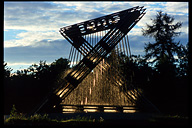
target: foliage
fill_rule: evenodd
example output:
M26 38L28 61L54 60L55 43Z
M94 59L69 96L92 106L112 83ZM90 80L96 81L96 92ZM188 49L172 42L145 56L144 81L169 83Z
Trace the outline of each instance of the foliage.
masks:
M4 62L3 66L4 70L4 78L6 78L10 77L11 71L14 70L7 66L7 63Z
M10 113L10 117L5 120L5 123L13 124L15 120L16 121L21 120L26 120L27 118L21 113L19 114L16 109L15 105L14 104Z
M29 117L27 117L21 113L19 114L16 109L15 106L16 105L13 105L10 115L11 116L4 121L6 125L7 124L13 124L23 122L23 123L27 121L35 123L33 122L41 122L56 121L54 120L50 120L52 119L48 118L48 114L41 115L39 114L35 114Z
M182 43L179 47L178 54L178 59L176 59L176 62L178 63L178 67L177 65L178 69L177 72L179 77L183 77L188 75L188 71L189 67L188 63L189 57L189 41L187 45L188 46L183 46Z
M69 62L67 59L59 58L49 65L44 61L41 60L39 64L32 64L29 68L15 72L14 75L8 76L4 78L5 82L4 83L4 87L5 94L4 92L5 102L4 108L7 114L8 113L9 113L13 104L15 104L22 112L26 113L30 110L34 109L36 104L40 103L43 98L51 91L52 91L55 86L57 86L56 82L59 77L60 73L65 74L65 72L69 67ZM5 65L4 67L5 73L11 69L6 67L7 64L3 64ZM27 104L23 104L24 101Z
M10 113L10 115L11 117L16 116L17 116L17 114L16 109L14 104Z
M175 62L174 54L177 53L178 53L179 45L180 42L174 42L174 37L179 36L180 32L177 32L177 29L181 28L182 24L181 22L176 22L178 23L174 24L173 25L174 17L170 16L166 13L164 13L161 11L159 11L154 19L152 19L152 25L146 24L147 28L142 30L144 36L148 36L154 38L156 42L154 43L149 43L145 45L145 51L146 53L145 58L146 60L151 59L153 59L152 63L158 62L157 63L157 67L164 63L173 64L173 62ZM160 72L163 72L165 70L160 70ZM162 68L158 68L156 69L160 69Z
M54 123L52 124L56 123L71 122L95 122L95 121L99 122L103 122L104 120L101 116L100 119L96 120L91 118L92 117L81 116L79 115L74 118L68 119L53 119L49 118L49 115L47 114L42 115L40 114L35 114L28 117L24 116L21 112L21 114L18 114L16 109L14 104L10 114L10 117L5 120L4 123L8 125L15 125L20 124L18 125L26 124L24 125L28 124L32 125L33 124L39 124L46 125L48 123Z
M14 116L11 116L4 121L5 126L63 126L69 127L73 126L82 127L86 126L93 127L102 127L109 126L110 123L112 127L113 126L121 126L123 122L123 127L126 123L126 126L130 125L148 125L152 126L151 125L175 125L175 126L182 125L187 125L188 117L186 116L174 115L170 115L160 114L154 115L150 117L142 119L137 119L129 120L131 119L120 121L120 122L117 120L109 120L105 121L102 116L98 119L93 118L79 115L74 118L73 117L69 119L61 119L63 118L57 119L51 119L48 114L40 115L41 114L36 114L28 117L24 116L21 116L14 114ZM17 111L16 110L14 106L13 108L13 112Z
M97 120L90 118L92 117L89 117L77 115L75 118L68 119L64 120L62 118L61 122L68 122L72 121L83 122L94 122ZM99 119L98 121L100 121Z
M148 86L145 90L147 93L147 97L154 103L162 110L167 113L166 109L169 110L169 114L174 109L170 110L167 106L173 106L173 104L177 104L174 101L179 102L179 100L183 98L183 106L185 106L185 111L186 109L186 102L184 99L186 99L187 86L188 84L186 80L187 76L188 62L189 55L188 57L188 47L183 46L180 42L176 42L175 43L174 38L180 35L180 31L179 33L178 30L182 25L181 21L174 24L174 17L171 16L166 13L159 11L154 19L150 19L152 20L152 25L146 24L146 29L142 29L143 35L146 36L150 37L155 39L155 43L147 43L144 48L145 52L144 60L150 64L150 62L152 66L154 70L153 69L152 76L153 76L152 81L147 84ZM178 93L178 92L182 92L183 93ZM166 108L165 106L166 103Z
M144 57L146 62L149 61L147 62L153 66L159 75L160 79L168 80L169 79L174 79L174 77L183 77L187 76L188 62L188 57L189 59L188 52L188 46L183 46L180 42L176 42L175 43L174 38L180 35L180 32L178 32L178 29L181 28L182 24L181 22L176 22L178 23L173 24L175 18L171 16L166 13L164 13L161 11L159 11L154 19L150 19L152 20L152 25L146 24L146 29L141 28L144 36L148 36L155 39L156 43L147 43L144 48L146 53Z

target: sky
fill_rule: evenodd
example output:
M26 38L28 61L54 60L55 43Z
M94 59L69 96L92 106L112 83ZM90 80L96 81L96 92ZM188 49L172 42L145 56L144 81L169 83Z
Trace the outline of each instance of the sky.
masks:
M63 2L50 2L52 1L44 2L35 1L31 2L27 1L23 2L10 2L8 1L4 3L4 60L13 71L24 69L35 63L38 64L40 60L46 61L49 64L62 57L64 58L68 58L71 45L62 36L59 32L60 28L102 16L137 6L143 6L147 9L145 15L137 24L128 34L131 48L131 53L137 55L145 55L144 49L145 43L152 42L153 44L154 40L150 38L142 36L142 28L146 28L146 24L152 24L151 19L154 19L157 12L161 10L165 13L174 17L175 19L174 23L181 21L183 26L177 31L181 32L180 36L175 38L175 41L179 41L184 45L188 44L189 18L189 2L133 2L129 1L125 2L109 1L102 2L98 1L73 2L69 1Z

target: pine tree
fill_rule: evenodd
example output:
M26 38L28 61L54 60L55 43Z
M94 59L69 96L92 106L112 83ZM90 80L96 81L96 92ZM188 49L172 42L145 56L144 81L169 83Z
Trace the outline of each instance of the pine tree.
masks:
M145 59L148 60L153 59L152 64L155 64L158 71L164 75L167 68L168 69L173 69L174 67L175 58L174 57L175 53L178 53L179 47L180 42L176 42L174 41L174 37L176 37L180 35L180 32L177 32L178 29L181 28L182 24L181 22L177 22L176 24L173 24L174 20L174 17L170 16L166 13L164 13L161 11L159 11L154 19L150 19L152 20L152 25L146 24L146 29L144 29L142 28L143 35L146 36L156 39L154 40L157 42L153 43L148 42L150 43L145 44L145 50L146 54L145 55Z

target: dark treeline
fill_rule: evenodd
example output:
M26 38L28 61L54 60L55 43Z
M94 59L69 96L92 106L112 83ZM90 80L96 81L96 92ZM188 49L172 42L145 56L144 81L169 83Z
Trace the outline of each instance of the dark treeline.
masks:
M139 55L138 56L134 55L133 55L131 60L130 58L123 62L121 66L122 66L122 71L127 80L130 80L133 85L141 90L143 95L148 99L163 113L170 114L187 115L188 113L188 85L189 85L188 81L189 81L187 69L188 69L188 63L182 64L172 64L175 66L171 67L170 67L169 63L165 63L161 65L164 69L159 69L159 67L152 67L150 66L150 62L146 62L144 57ZM166 74L162 76L162 72ZM163 70L164 71L159 71L159 70ZM182 60L177 60L180 61Z
M143 91L144 95L156 105L159 109L165 113L183 114L187 114L188 108L188 72L189 66L188 62L189 56L189 43L185 46L179 42L175 42L173 39L181 34L177 31L182 25L181 21L173 24L174 18L161 11L159 11L154 19L152 19L152 25L146 24L146 29L142 29L143 36L147 36L155 39L155 43L146 43L144 48L145 54L144 56L133 56L130 58L131 60L126 61L123 66L125 77L127 74L127 80L133 72L133 84L144 90Z
M174 17L168 15L160 10L152 21L152 25L147 24L146 29L142 29L143 35L148 36L155 39L155 43L146 43L144 49L146 55L132 55L130 58L122 54L120 55L121 61L119 65L125 78L137 87L141 89L143 94L163 113L171 114L188 115L188 77L189 75L188 70L189 66L188 62L189 56L189 42L185 47L179 42L174 42L174 37L179 36L180 32L177 32L177 29L181 28L182 24L183 23L179 22L173 25ZM33 63L29 68L18 71L13 75L10 74L12 69L8 67L6 63L4 63L4 110L5 114L9 114L14 103L19 112L28 113L33 109L58 83L65 70L69 68L69 59L60 58L54 62L49 65L45 61L41 61L38 65Z
M12 69L8 67L6 63L4 63L4 110L5 114L9 114L13 104L15 104L16 108L21 112L26 113L31 111L35 108L37 104L41 102L44 97L51 91L52 91L54 87L58 84L60 80L60 76L65 72L65 70L69 68L69 63L68 59L60 58L51 63L50 65L46 64L46 61L40 61L39 64L32 64L29 68L21 70L17 70L12 76L11 73Z

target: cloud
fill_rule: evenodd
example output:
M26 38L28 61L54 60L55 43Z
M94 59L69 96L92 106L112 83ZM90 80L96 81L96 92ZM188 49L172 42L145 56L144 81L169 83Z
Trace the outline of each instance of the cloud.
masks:
M132 7L140 5L141 6L145 6L146 9L147 7L147 14L140 20L142 21L137 24L139 26L144 26L145 22L150 21L150 18L155 15L156 11L162 8L162 7L167 8L163 10L165 10L173 12L179 12L180 8L186 10L187 6L186 2L180 4L175 2L170 3L170 2L166 3L154 2L52 2L54 3L48 2L5 2L5 9L4 13L5 25L5 30L8 29L19 29L31 31L46 31L57 30L61 27L84 21L90 19L112 13ZM176 4L178 6L173 6ZM173 9L168 9L171 8ZM178 11L173 11L176 10Z
M4 7L4 28L5 30L10 29L15 29L31 31L43 31L58 30L60 25L61 25L55 18L54 12L56 13L55 7L56 8L58 7L51 4L52 3L42 2L5 2Z
M165 11L172 13L177 13L175 12L180 13L188 13L188 8L189 10L188 6L189 8L188 2L166 2L168 3L164 4L165 8Z
M52 41L42 40L41 43L44 43L44 45L36 47L29 46L17 47L10 47L4 48L4 61L9 64L7 65L14 69L13 73L15 70L23 68L21 69L27 68L31 65L35 63L38 64L40 60L46 61L48 64L54 62L55 60L61 58L59 57L68 58L69 56L70 46L71 46L67 41L63 40L54 40Z
M10 47L27 46L31 46L35 47L40 46L44 46L42 45L47 46L42 42L40 41L45 40L52 41L56 40L63 39L63 38L60 34L59 32L51 31L46 32L42 32L26 31L28 32L23 32L19 33L16 35L16 39L4 41L4 47Z
M31 63L21 62L17 62L13 63L7 62L7 65L10 66L25 65L27 65L28 66L33 64Z
M188 2L122 2L112 2L108 1L100 2L99 1L93 2L70 2L65 2L4 2L4 34L6 33L4 40L4 55L5 61L13 64L21 64L30 63L34 62L37 63L41 60L46 60L52 62L56 59L62 56L68 58L70 47L71 45L60 35L59 30L62 27L85 21L91 19L95 18L109 14L126 9L137 6L144 6L147 8L145 16L143 17L129 33L129 38L132 54L144 54L144 44L149 42L153 42L154 40L142 36L141 28L145 28L146 23L151 24L151 19L155 17L157 11L162 10L170 15L175 16L175 23L179 21L183 22L182 28L178 30L181 31L181 35L174 40L179 41L180 39L182 43L188 42L188 33L189 29L188 26L189 22L188 7Z
M47 45L36 47L29 46L17 47L12 47L4 48L4 58L5 62L16 63L25 62L27 63L38 62L41 60L47 60L48 62L52 62L56 59L60 58L61 57L68 58L70 47L71 45L67 42L63 40L56 40L52 41L42 40L41 42L46 44L47 43L49 44Z
M151 42L155 42L154 39L146 37L143 36L138 34L139 35L133 35L129 34L128 37L129 35L129 40L131 51L132 54L135 55L140 55L138 54L143 55L144 55L144 49L145 43Z
M132 7L140 5L141 6L145 6L147 8L145 16L144 16L130 32L130 35L142 35L141 28L144 28L146 25L146 23L151 24L151 19L155 17L157 11L162 9L169 12L166 13L171 13L175 18L176 22L180 21L184 23L180 30L184 36L185 35L188 34L188 16L184 15L184 11L186 13L188 9L188 4L185 2L169 2L165 3L159 2L5 2L4 20L5 24L4 28L6 31L13 30L25 30L24 32L20 32L16 34L16 38L12 40L4 40L4 47L32 46L35 47L44 45L48 45L50 43L43 43L42 40L55 41L53 40L63 39L63 38L58 31L60 27L73 24L108 14L112 13ZM178 14L172 12L183 12Z

